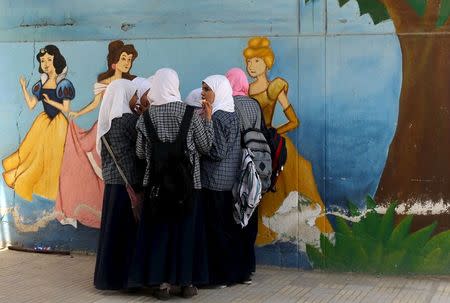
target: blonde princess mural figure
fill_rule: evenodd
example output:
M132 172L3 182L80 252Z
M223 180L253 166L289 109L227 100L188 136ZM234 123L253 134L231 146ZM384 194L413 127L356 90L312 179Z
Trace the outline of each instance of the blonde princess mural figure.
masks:
M280 126L276 127L278 133L286 138L287 158L284 169L278 178L276 185L276 191L266 193L261 202L259 210L259 217L258 236L256 242L259 245L269 244L277 239L277 234L263 223L262 217L272 217L281 206L288 195L292 192L298 192L299 196L302 200L310 201L312 208L320 207L322 214L326 210L317 188L312 169L311 163L300 155L292 141L286 135L288 132L293 130L299 126L299 121L295 112L287 97L288 91L288 83L283 79L278 77L272 80L268 79L267 73L272 67L274 63L275 57L270 45L270 40L265 37L254 37L249 40L247 48L244 49L243 54L246 61L247 73L255 80L250 84L249 91L249 96L257 100L262 108L265 121L267 127L273 127L273 118L277 101L281 106L288 122ZM318 229L325 233L332 232L332 228L326 216L322 215L315 220L315 224Z
M26 103L31 111L41 100L44 110L36 118L27 134L16 152L3 160L4 171L3 176L6 184L15 191L17 195L28 201L32 201L34 194L50 200L55 200L58 192L59 178L68 124L67 120L64 114L70 111L70 102L75 96L75 90L73 85L66 77L67 71L66 60L55 45L47 45L39 51L36 58L39 63L39 71L41 75L41 79L33 85L32 94L28 93L26 80L23 76L19 80Z

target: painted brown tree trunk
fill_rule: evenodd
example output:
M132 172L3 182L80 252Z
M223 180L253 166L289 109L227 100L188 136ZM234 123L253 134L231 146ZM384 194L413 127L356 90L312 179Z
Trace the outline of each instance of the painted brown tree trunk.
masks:
M398 35L403 56L403 77L397 129L390 147L387 160L376 195L376 201L385 206L394 200L404 203L407 209L416 203L442 203L450 205L450 34L416 34ZM415 230L431 223L436 219L439 223L437 231L450 229L450 213L446 214L415 216L413 220L413 229Z

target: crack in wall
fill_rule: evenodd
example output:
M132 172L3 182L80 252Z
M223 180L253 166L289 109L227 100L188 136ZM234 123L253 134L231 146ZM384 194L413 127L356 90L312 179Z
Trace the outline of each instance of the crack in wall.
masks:
M28 24L26 23L22 23L18 26L21 28L25 28L32 27L36 28L49 27L63 27L72 26L76 25L76 21L71 18L68 18L65 22L61 23L52 23L47 20L43 20L40 22L36 23L32 23Z

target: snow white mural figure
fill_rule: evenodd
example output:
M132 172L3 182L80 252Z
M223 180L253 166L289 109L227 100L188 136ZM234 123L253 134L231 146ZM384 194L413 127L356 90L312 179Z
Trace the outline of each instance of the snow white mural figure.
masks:
M39 71L41 75L41 79L33 85L31 95L27 89L27 80L22 76L19 80L26 103L30 110L34 109L38 102L42 102L44 111L37 116L30 129L20 145L18 150L3 160L2 164L4 169L3 176L6 184L15 191L17 195L28 201L32 201L33 194L51 200L56 200L59 184L59 179L68 125L68 121L65 115L70 111L70 102L75 96L75 90L73 85L66 77L68 71L65 59L56 45L47 45L39 51L36 58L39 63Z

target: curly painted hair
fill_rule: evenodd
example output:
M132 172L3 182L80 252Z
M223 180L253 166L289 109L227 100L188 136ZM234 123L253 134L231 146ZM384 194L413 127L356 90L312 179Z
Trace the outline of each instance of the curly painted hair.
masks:
M66 66L66 61L64 57L61 53L59 49L54 45L46 45L45 47L40 49L39 53L36 56L36 58L39 63L39 71L41 74L44 73L41 66L40 58L46 54L52 55L54 57L53 59L53 63L55 70L57 74L61 74L64 69Z
M116 40L109 43L108 48L107 62L108 66L108 71L98 74L97 81L99 82L112 76L115 71L112 67L112 65L117 63L120 59L120 55L124 52L132 55L132 64L138 55L138 53L132 44L124 44L124 42L120 40ZM122 75L122 78L130 80L134 79L136 76L132 75L128 72ZM131 65L130 71L132 67Z

